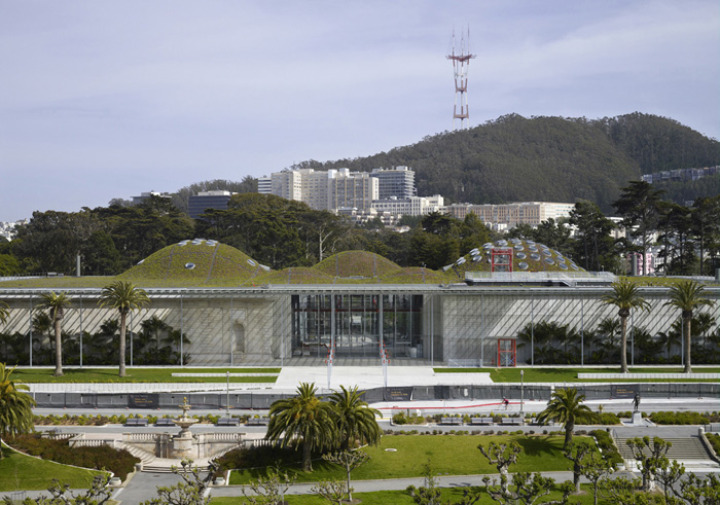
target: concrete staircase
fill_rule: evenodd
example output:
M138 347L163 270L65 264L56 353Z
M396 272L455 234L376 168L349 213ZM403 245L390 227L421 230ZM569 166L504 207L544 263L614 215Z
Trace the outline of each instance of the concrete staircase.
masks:
M694 426L670 427L655 426L651 427L614 428L612 432L615 442L621 455L626 462L626 467L630 469L636 468L636 463L632 453L627 444L627 440L637 437L641 438L647 436L651 438L658 437L672 444L666 455L671 460L676 460L684 465L688 471L699 471L703 469L719 469L720 465L701 439L698 427Z
M712 459L702 442L699 436L695 435L688 438L664 438L662 439L672 444L666 455L671 460L707 460ZM625 459L634 459L631 451L626 442L633 437L621 438L615 439L621 456Z

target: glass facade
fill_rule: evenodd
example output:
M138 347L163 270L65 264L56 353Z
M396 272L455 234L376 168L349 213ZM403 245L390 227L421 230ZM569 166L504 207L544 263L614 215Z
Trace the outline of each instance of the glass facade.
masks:
M393 295L339 294L335 295L292 295L292 355L325 357L334 346L336 357L379 357L383 346L391 358L423 358L422 331L423 296L419 295Z

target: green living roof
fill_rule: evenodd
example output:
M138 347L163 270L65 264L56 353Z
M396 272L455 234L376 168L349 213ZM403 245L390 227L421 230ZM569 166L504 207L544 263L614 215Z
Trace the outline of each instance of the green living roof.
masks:
M183 241L157 251L117 277L135 282L150 280L161 281L171 281L195 284L241 284L249 281L260 273L264 273L266 268L236 248L210 240L196 239Z
M236 248L210 240L196 239L181 241L156 252L115 278L132 282L141 287L216 287L308 284L441 284L463 281L467 272L490 272L491 250L501 248L513 248L513 272L583 271L569 259L541 244L515 239L484 244L438 271L422 267L403 267L375 253L364 251L345 251L331 256L311 267L292 267L281 270L271 270ZM94 278L56 277L5 282L2 287L102 287L114 278Z

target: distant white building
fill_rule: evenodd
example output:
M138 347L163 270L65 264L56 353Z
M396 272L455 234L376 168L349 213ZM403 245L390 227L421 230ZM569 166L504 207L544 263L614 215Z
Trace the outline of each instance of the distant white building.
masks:
M272 194L272 177L264 176L258 178L258 193L263 194Z
M543 202L517 202L505 204L453 204L445 207L445 213L459 219L463 219L469 214L475 214L484 222L498 229L509 229L521 224L535 226L552 218L556 221L561 218L568 218L575 205L571 203Z
M414 196L402 199L392 197L388 199L372 201L372 206L377 212L382 213L387 212L396 216L419 216L442 211L444 204L444 198L440 195L434 195L429 197L422 197Z

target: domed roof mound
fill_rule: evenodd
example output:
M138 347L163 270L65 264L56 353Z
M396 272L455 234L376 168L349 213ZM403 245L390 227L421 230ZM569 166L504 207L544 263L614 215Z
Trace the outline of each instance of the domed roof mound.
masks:
M447 282L447 275L430 269L419 267L407 267L384 275L379 278L380 282L386 284L437 284Z
M352 279L365 279L381 277L390 273L401 270L400 266L393 262L377 254L365 251L345 251L327 258L313 267L316 270L333 277Z
M279 285L302 284L334 284L334 278L312 268L308 267L292 267L281 270L268 272L258 277L252 281L257 284Z
M119 276L121 278L137 280L152 280L175 281L186 284L216 284L241 283L263 272L267 269L238 249L212 240L195 239L185 240L159 250Z
M542 244L531 241L518 239L510 239L508 240L499 240L493 243L487 243L482 246L472 250L466 255L459 258L453 263L441 269L449 274L455 272L459 278L464 278L465 272L491 272L493 250L496 254L501 250L512 250L512 272L579 272L584 270L576 265L574 261L561 253Z

